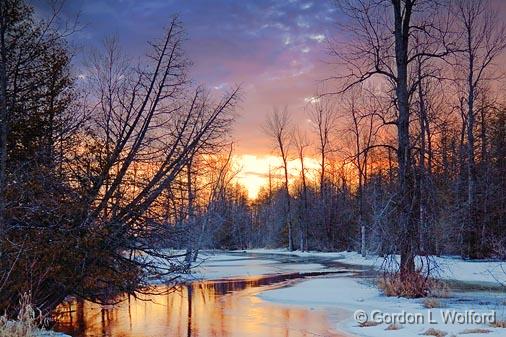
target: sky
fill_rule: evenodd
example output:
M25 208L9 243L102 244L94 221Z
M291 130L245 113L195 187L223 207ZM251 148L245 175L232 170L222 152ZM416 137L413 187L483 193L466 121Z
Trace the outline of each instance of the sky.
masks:
M337 30L337 12L334 2L330 0L258 0L252 1L225 0L66 0L62 14L72 19L78 12L81 29L72 36L72 43L79 57L91 46L98 46L108 36L117 36L123 49L131 57L143 56L148 47L147 42L162 36L164 28L174 14L179 15L187 31L186 53L193 62L191 73L196 83L203 84L218 94L235 85L242 85L242 98L233 134L235 153L242 170L238 177L241 183L245 184L251 197L255 196L261 185L265 183L269 167L279 166L270 142L262 130L262 124L274 107L287 107L293 122L305 128L308 122L305 110L322 79L328 76L329 67L327 55L328 38ZM31 1L39 9L44 7L44 0Z
M335 70L329 63L328 49L329 41L338 37L338 24L341 19L334 0L66 0L62 14L70 20L79 13L80 30L71 36L77 63L90 47L98 47L106 37L117 36L124 52L133 58L142 57L149 48L147 42L163 36L164 29L174 14L178 14L183 23L187 34L185 50L192 62L191 75L196 83L205 85L218 96L235 85L241 85L242 100L237 110L238 116L233 133L235 161L242 170L237 177L240 183L246 186L250 197L254 198L262 185L266 185L269 169L279 168L280 164L271 142L261 129L268 114L275 108L287 108L295 125L302 129L310 129L306 110L323 79L334 74ZM506 0L492 0L499 13L506 13ZM37 9L44 10L49 0L31 0ZM307 166L318 168L315 154L309 154ZM292 175L297 175L297 165L294 159L290 164Z

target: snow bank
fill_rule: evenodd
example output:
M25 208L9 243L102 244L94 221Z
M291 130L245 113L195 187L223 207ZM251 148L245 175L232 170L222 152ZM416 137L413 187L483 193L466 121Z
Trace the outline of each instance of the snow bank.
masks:
M454 280L472 283L489 283L497 284L500 282L506 285L506 263L498 261L479 261L463 260L458 257L430 257L439 267L436 277L446 280ZM340 263L350 265L369 266L378 270L382 266L384 259L374 255L367 256L366 258L355 252L303 252L295 251L291 252L285 249L253 249L245 251L249 253L290 255L302 257L317 257L328 258Z
M422 300L386 297L380 294L376 287L352 278L339 277L335 278L313 279L300 282L291 287L272 290L261 293L257 296L268 301L291 305L299 305L314 308L325 309L329 312L329 316L334 322L338 329L360 336L368 337L397 336L401 337L418 336L430 328L446 331L448 335L461 333L467 329L474 329L478 328L490 330L486 335L492 337L506 336L506 329L494 328L481 324L445 324L440 310L453 309L463 313L468 308L480 313L488 313L492 310L497 310L497 316L505 315L505 309L499 297L495 303L482 304L478 301L465 305L449 302L448 306L443 309L425 309L422 304ZM385 330L389 324L383 323L368 327L360 327L353 317L355 310L362 310L370 316L375 310L392 315L405 311L425 318L424 322L418 322L418 324L403 324L399 330ZM348 314L343 316L342 309L348 310Z

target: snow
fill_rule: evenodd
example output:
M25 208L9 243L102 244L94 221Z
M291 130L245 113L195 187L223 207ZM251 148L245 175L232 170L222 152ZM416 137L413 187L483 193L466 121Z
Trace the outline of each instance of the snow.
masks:
M418 336L430 328L447 332L448 336L459 335L467 329L483 328L491 331L485 335L493 337L506 336L506 329L495 328L482 324L445 324L442 320L442 308L425 309L421 300L389 297L383 296L371 280L346 277L338 277L315 278L295 282L293 286L260 292L257 296L265 300L292 306L297 306L328 311L330 319L339 330L359 336L370 337L396 336L403 337ZM195 278L213 280L225 278L236 278L284 273L311 271L330 271L322 264L329 262L352 266L362 266L380 270L384 262L383 258L371 255L365 258L355 252L293 252L282 249L252 249L252 250L229 252L201 252L198 262L194 270ZM447 280L456 280L476 284L499 285L498 281L506 282L505 266L500 262L492 261L465 261L456 257L431 257L440 267L437 277ZM450 298L438 300L444 304L444 309L461 311L474 310L479 313L486 313L496 309L498 319L506 320L505 292L485 293L474 291L460 294L453 294ZM424 322L419 324L403 324L399 330L385 330L389 324L384 323L368 327L361 327L353 318L353 312L360 309L371 315L372 310L379 310L384 313L391 314L405 313L420 315L424 318ZM428 321L430 317L437 322L433 324ZM473 337L481 334L468 334Z
M237 278L262 275L269 275L283 273L318 271L325 269L323 265L315 263L284 263L271 259L255 258L251 256L245 256L217 253L205 252L199 255L199 259L193 272L196 279L200 279L213 280L225 278Z
M504 319L505 309L501 301L504 300L504 294L484 304L474 300L471 308L469 302L464 305L454 302L450 299L440 300L445 304L445 308L425 309L422 304L422 300L417 300L401 298L386 297L380 294L376 287L361 280L345 277L323 278L306 280L289 287L271 290L258 294L261 299L288 305L304 306L312 308L325 309L329 312L329 318L334 321L338 329L360 336L368 337L399 336L405 337L418 336L430 328L446 331L448 335L461 333L465 330L479 328L490 330L487 336L493 337L506 336L506 330L481 324L445 324L442 317L441 310L456 310L461 313L470 308L480 313L488 313L492 310L497 310L497 317ZM390 315L404 312L419 315L425 319L419 324L403 324L400 330L385 330L389 324L385 323L369 327L360 327L352 317L355 310L363 310L370 316L374 309ZM343 319L342 314L342 308L350 313ZM430 317L437 324L428 322Z
M477 283L481 282L494 283L500 282L506 285L506 263L493 261L465 261L459 258L451 257L439 257L435 259L441 269L440 277L444 279L451 280L451 279L466 282Z
M439 267L439 271L433 276L446 280L453 280L471 283L482 283L497 284L500 282L506 285L506 263L498 261L479 261L463 260L458 257L430 257ZM285 249L252 249L244 252L260 254L269 254L290 255L302 257L317 257L333 259L333 261L348 265L363 266L368 266L377 269L382 267L384 260L383 258L375 255L370 255L364 258L359 254L355 252L305 252L295 251L291 252ZM396 257L397 261L400 258Z

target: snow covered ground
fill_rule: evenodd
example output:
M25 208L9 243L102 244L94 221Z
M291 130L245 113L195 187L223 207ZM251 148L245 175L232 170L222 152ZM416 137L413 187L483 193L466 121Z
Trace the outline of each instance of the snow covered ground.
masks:
M357 336L372 337L395 336L402 337L419 336L429 329L434 329L447 333L447 337L460 335L502 337L506 336L506 329L492 327L487 324L444 324L441 310L455 310L460 313L470 310L485 314L495 310L497 319L506 321L506 292L479 292L451 293L450 298L438 299L442 308L426 309L422 299L411 299L384 297L370 279L348 275L330 276L293 281L291 286L260 292L257 296L266 301L309 309L325 310L328 314L329 319L337 329ZM253 250L229 252L223 251L204 251L200 253L192 278L199 279L215 280L226 278L238 278L285 273L330 271L343 269L342 264L351 271L355 265L378 269L382 266L384 259L374 256L365 258L354 252L291 252L281 249L255 249ZM499 285L498 281L506 282L505 266L499 262L472 262L450 257L434 258L440 267L439 277L476 284ZM354 318L354 313L361 309L368 317L368 321L381 318L387 321L395 315L397 320L416 316L417 324L398 323L398 330L388 330L389 322L383 322L374 326L362 327ZM477 329L482 329L480 333L469 334ZM327 267L332 264L332 269Z
M371 337L393 336L406 337L422 335L428 331L435 333L439 331L447 336L489 336L493 337L506 336L506 329L493 327L486 322L480 324L479 319L490 320L493 313L495 320L506 320L506 293L501 291L493 292L477 292L453 293L447 298L437 299L437 308L429 309L425 308L424 299L409 299L383 296L370 279L331 276L324 278L315 278L298 282L291 286L262 292L258 296L265 300L286 305L326 310L338 329L358 336ZM317 257L349 265L369 266L377 269L382 266L384 259L372 256L365 258L355 252L291 252L284 250L257 249L246 251L248 257L244 260L237 256L235 262L227 261L227 255L217 255L217 259L214 263L212 255L204 264L214 268L247 262L247 264L239 267L240 272L233 269L227 270L227 277L237 273L247 273L248 265L255 266L250 274L276 272L280 263L265 263L269 256L277 255L288 256L297 256L304 260L310 257ZM458 258L448 257L438 257L434 259L440 267L439 277L443 279L479 284L499 285L498 280L502 282L506 281L506 276L501 262L464 261ZM380 324L364 327L355 321L354 314L359 309L368 316L367 321L382 321ZM462 318L467 312L469 316L466 322L451 321L456 317ZM302 268L303 264L293 263L288 270ZM392 321L397 321L396 330L387 329ZM415 325L401 320L416 320ZM306 270L316 266L305 265ZM343 318L343 308L348 313Z
M479 313L490 314L494 309L498 319L504 319L506 308L503 302L506 298L505 294L487 294L487 300L476 301L460 303L451 298L440 300L443 308L426 309L421 299L411 299L388 297L381 295L377 288L363 280L346 277L333 277L307 280L285 288L277 289L261 293L259 297L265 300L290 305L303 306L318 309L328 309L330 318L336 322L338 328L353 334L366 337L399 336L405 337L418 336L431 328L446 332L448 336L485 329L489 332L485 335L493 337L506 336L506 329L491 327L487 324L460 324L456 322L452 324L447 324L443 317L447 312L449 316L453 311L463 313L467 310L473 310ZM367 321L383 321L379 324L374 326L361 327L354 318L354 313L358 310L362 311L368 316ZM402 316L407 320L416 318L416 324L398 324L399 330L386 330L390 322L395 319L402 323ZM337 308L349 310L349 317L334 317L333 312Z
M506 285L506 263L494 261L473 261L463 260L458 257L432 257L433 261L439 266L439 270L435 276L445 280L453 280L471 283L481 283L498 284L498 281ZM262 254L270 254L293 255L301 257L315 257L330 258L337 262L348 265L367 266L378 269L382 266L384 259L380 257L372 255L365 258L355 252L301 252L297 251L291 252L285 249L252 249L244 252Z

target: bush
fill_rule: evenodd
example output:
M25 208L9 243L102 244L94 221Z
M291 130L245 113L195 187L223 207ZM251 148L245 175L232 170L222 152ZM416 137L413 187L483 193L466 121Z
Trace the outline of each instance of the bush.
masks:
M422 302L423 306L426 308L430 309L435 308L439 308L443 307L441 303L438 299L434 298L425 298Z
M67 335L60 334L40 328L40 326L46 325L48 322L42 315L40 310L36 309L32 303L32 295L25 293L18 298L20 298L19 303L18 314L15 320L9 320L7 313L0 317L0 337L36 337L65 336Z
M392 296L412 298L417 298L430 296L441 297L447 297L448 289L444 283L438 280L425 276L418 272L414 272L406 277L404 280L401 280L400 273L387 273L383 275L383 277L378 280L378 286L386 296Z
M398 324L393 323L389 325L388 325L386 329L384 330L390 331L395 330L399 330L403 327L402 326Z
M498 320L492 324L491 325L492 327L499 328L506 328L506 320Z
M432 336L439 337L443 337L447 335L447 332L442 331L437 329L431 328L427 330L421 335Z

